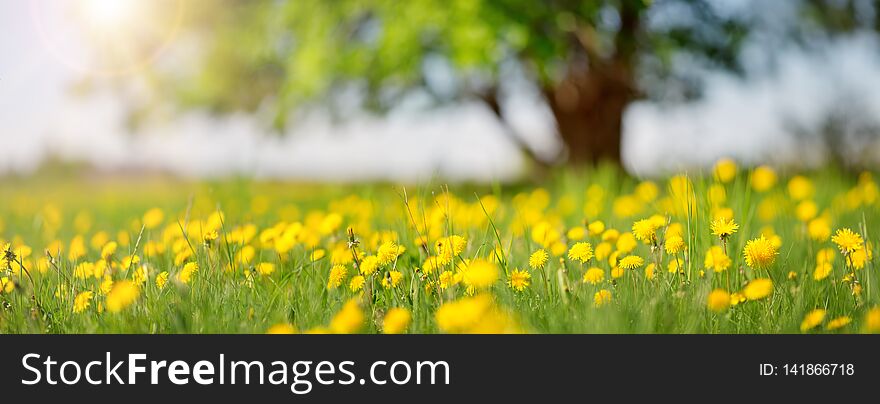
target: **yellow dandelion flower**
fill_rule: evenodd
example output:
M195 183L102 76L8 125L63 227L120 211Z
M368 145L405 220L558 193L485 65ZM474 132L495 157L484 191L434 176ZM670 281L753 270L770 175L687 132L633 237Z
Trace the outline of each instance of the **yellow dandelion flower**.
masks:
M788 192L792 199L796 201L802 201L811 198L815 192L815 188L813 182L804 176L799 175L790 179L788 185Z
M680 258L676 258L671 260L667 266L668 273L679 273L684 274L685 264L684 260Z
M866 265L867 262L873 260L873 252L871 248L869 242L869 247L859 249L852 253L849 258L854 269L863 269Z
M549 257L547 253L544 249L540 249L531 254L529 261L529 266L533 269L537 270L538 269L544 268L548 261Z
M833 271L833 267L831 263L827 262L822 263L818 264L813 274L813 279L816 281L821 281L827 278Z
M715 165L713 171L715 177L719 182L726 183L730 183L736 176L738 169L736 162L731 159L725 158L718 161Z
M530 284L531 274L525 271L522 271L518 269L514 269L510 274L509 278L507 283L510 288L518 292L523 292Z
M865 332L875 334L880 333L880 307L876 307L870 310L869 310L865 317L864 324L864 328Z
M759 300L767 297L771 295L773 291L773 284L771 280L766 278L759 278L749 282L743 290L742 294L750 301Z
M553 243L550 247L550 252L553 256L558 257L564 255L568 248L566 244L562 241L558 241Z
M178 280L182 283L187 284L192 280L193 276L197 273L199 269L198 264L193 262L189 262L184 265L183 269L179 272L177 276Z
M340 286L345 278L347 274L347 268L342 265L334 265L331 269L329 275L327 285L327 289L334 289Z
M253 261L256 256L256 250L253 246L244 246L241 250L236 253L236 260L243 265L250 265Z
M71 240L70 247L68 251L68 260L72 261L76 261L85 256L87 251L85 241L83 237L78 235Z
M713 206L719 206L725 204L727 201L727 193L726 189L723 185L719 184L713 184L708 191L708 198L710 202Z
M256 269L259 274L265 276L271 275L275 270L275 264L271 263L262 262L262 263L257 264Z
M613 243L617 243L618 240L621 235L619 231L615 229L608 229L602 233L602 237L601 237L603 242Z
M637 240L641 241L647 244L656 244L657 239L656 234L658 228L656 220L646 219L635 222L632 227L632 232L635 236Z
M479 294L472 297L466 297L455 301L444 303L435 313L435 320L440 331L446 333L497 334L518 332L519 328L511 317L496 306L493 301L491 296L487 294Z
M94 275L95 264L88 262L83 262L79 264L74 268L74 277L79 279L90 278Z
M858 234L847 228L837 230L836 234L832 238L832 242L837 245L843 255L847 256L858 250L863 249L864 245L864 241L861 235Z
M452 236L441 238L435 244L435 251L441 263L445 265L450 262L456 257L457 257L463 252L467 245L466 239L457 235L452 235Z
M332 233L338 229L341 225L343 221L342 216L337 213L330 213L322 219L320 224L318 225L318 229L319 233L323 235L327 235Z
M853 296L861 296L862 290L862 286L859 284L855 284L853 285L852 286L852 292L851 292Z
M211 244L219 238L219 234L218 231L214 230L207 230L209 231L205 231L202 235L202 240L206 245L210 245ZM282 253L287 251L279 251L279 253Z
M618 263L619 259L622 254L620 251L616 251L609 255L608 260L609 265L613 268L618 267Z
M605 275L605 271L596 267L588 269L585 273L583 277L583 283L589 283L593 285L599 284L604 281Z
M633 252L638 245L638 242L635 236L631 233L627 232L620 235L616 243L616 249L622 254L627 254Z
M583 239L586 237L587 231L583 226L577 226L570 229L566 234L567 238L572 241L578 241Z
M142 218L143 224L146 229L150 230L155 229L161 225L164 220L164 213L161 209L157 208L152 208L145 213Z
M578 242L568 250L568 258L574 261L579 261L585 263L592 259L594 255L593 249L591 244L586 242Z
M117 241L119 245L124 246L129 246L131 241L131 239L130 235L127 231L123 230L120 230L117 234Z
M665 216L657 214L653 215L649 219L657 229L663 228L667 226L669 223L668 218Z
M103 279L99 287L99 291L102 295L106 295L109 294L113 287L114 283L114 282L112 278L108 273L108 275L104 275Z
M176 254L174 261L174 264L178 266L183 264L192 257L192 251L188 249L185 249Z
M677 235L675 235L667 238L664 244L665 250L667 254L673 255L681 253L685 248L685 243L683 238Z
M830 221L827 217L823 216L809 221L807 230L810 238L818 242L824 242L828 240L831 236L831 225Z
M398 245L394 241L390 241L382 244L379 248L376 255L379 265L387 265L393 262L397 259L399 251Z
M806 332L818 326L823 322L826 315L826 310L822 309L815 309L807 314L803 320L800 326L801 332Z
M596 246L595 251L595 258L600 261L604 261L608 259L613 252L613 246L607 242L603 242Z
M644 202L649 203L655 201L659 195L660 191L659 187L655 182L651 181L644 181L637 185L635 190L635 194L638 198Z
M121 268L126 269L128 269L139 264L140 262L140 257L137 255L131 255L123 258L121 262Z
M353 292L357 292L362 290L365 283L365 277L361 275L358 275L353 277L349 283L349 289Z
M398 286L403 277L402 272L394 270L395 271L389 271L386 275L381 281L381 285L386 289L393 288Z
M463 273L463 280L466 285L480 289L488 288L496 282L499 276L499 270L496 264L482 259L478 259L471 262L467 267Z
M612 209L615 216L619 218L629 218L635 216L644 210L644 202L632 195L623 195L614 200Z
M733 220L735 214L733 209L724 207L717 207L712 210L711 214L712 220Z
M707 300L707 307L711 310L717 312L722 312L726 310L730 307L731 303L731 295L726 291L722 289L715 289L708 295Z
M612 298L612 293L606 289L602 289L594 294L594 304L597 308L607 304L611 302Z
M618 266L623 269L629 270L633 270L642 267L645 263L643 258L635 255L630 255L620 260Z
M753 171L751 181L752 188L759 193L763 193L769 191L776 185L778 178L775 170L768 166L760 166Z
M825 328L832 331L840 329L850 324L853 320L848 316L842 316L829 321Z
M331 250L330 255L330 261L332 265L347 265L353 262L353 257L352 253L348 247L344 244L341 243Z
M169 272L167 271L163 271L157 275L155 279L155 283L158 289L164 289L164 288L167 283L169 276Z
M111 241L104 245L101 251L101 257L103 260L107 260L111 258L116 251L118 247L117 242Z
M397 307L389 310L384 316L382 331L386 334L400 334L405 333L412 319L410 312L406 309Z
M444 290L459 283L460 281L460 276L456 276L453 272L449 271L445 271L440 274L439 279L439 289Z
M12 292L15 288L15 283L10 278L6 277L2 277L1 279L0 277L0 293L5 293L7 294Z
M719 246L713 246L707 251L705 260L704 261L704 269L711 269L716 273L725 271L729 268L733 261L725 253L723 248Z
M371 275L371 274L375 273L379 266L379 258L376 256L370 255L361 260L359 271L362 275L367 276Z
M85 291L78 294L77 295L74 300L73 311L75 313L80 313L86 310L90 307L91 301L95 294L91 291Z
M737 292L735 292L730 294L730 304L731 306L735 306L742 303L746 301L747 299L744 294Z
M723 240L725 240L737 232L740 226L731 219L724 218L720 218L713 221L710 225L711 230L713 235Z
M656 264L652 263L645 267L645 275L646 279L651 280L655 279L655 274Z
M438 327L442 332L451 333L461 333L466 332L474 327L484 316L486 312L490 311L493 304L490 296L483 294L472 297L466 297L458 300L445 303L435 312L435 318Z
M436 269L442 266L437 257L428 257L425 261L422 266L422 271L426 274L430 274L434 273Z
M329 328L333 333L342 334L351 334L359 332L363 326L366 318L356 299L350 299L342 308L331 320Z
M132 281L139 285L145 284L148 278L148 275L145 267L141 266L132 271L131 278Z
M751 240L745 246L743 255L744 255L747 265L755 269L766 269L774 263L778 254L778 245L772 241L767 239L763 235L758 238Z
M325 257L327 252L323 249L317 249L313 251L312 252L309 258L311 262L314 262L319 260Z
M603 235L606 230L606 226L604 222L598 220L591 222L588 226L589 234L592 236L596 236Z
M559 232L555 229L553 225L545 221L541 221L533 226L531 232L531 237L534 242L542 246L546 247L554 243L559 240L561 236Z
M278 335L291 334L297 334L297 329L292 324L286 323L280 323L272 326L267 329L266 334L274 334Z
M133 282L125 280L115 283L111 291L107 295L105 302L107 311L114 313L119 312L128 307L136 301L140 295L140 288Z
M826 263L832 264L835 260L836 256L835 250L831 248L824 248L817 253L816 261L818 265Z
M807 200L799 203L795 210L795 215L799 221L807 223L814 219L818 215L819 211L818 205L813 201Z

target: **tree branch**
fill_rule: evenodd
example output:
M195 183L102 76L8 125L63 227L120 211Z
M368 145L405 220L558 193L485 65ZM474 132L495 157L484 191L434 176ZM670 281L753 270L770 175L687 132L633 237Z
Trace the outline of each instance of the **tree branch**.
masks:
M510 141L528 157L532 161L536 163L543 168L553 165L556 161L547 159L539 156L510 123L506 118L500 104L497 86L491 86L488 90L478 93L477 97L485 103L493 113L502 127L502 131Z

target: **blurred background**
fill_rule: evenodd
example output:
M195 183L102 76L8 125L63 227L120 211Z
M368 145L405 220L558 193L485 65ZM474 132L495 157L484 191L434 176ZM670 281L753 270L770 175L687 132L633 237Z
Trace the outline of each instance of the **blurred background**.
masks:
M48 164L75 163L107 173L163 173L200 178L234 175L263 178L348 181L377 180L514 180L551 166L588 166L601 161L620 164L635 175L652 176L704 166L726 156L743 162L812 167L831 164L852 170L874 167L880 156L880 2L871 0L614 0L406 0L0 0L0 175L27 174Z

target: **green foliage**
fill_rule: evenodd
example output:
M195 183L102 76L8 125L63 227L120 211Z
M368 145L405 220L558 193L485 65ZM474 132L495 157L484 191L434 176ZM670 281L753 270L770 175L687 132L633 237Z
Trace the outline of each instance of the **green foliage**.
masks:
M631 76L643 57L660 62L645 65L664 71L677 51L700 53L726 67L735 64L736 48L747 30L738 21L722 17L703 1L678 2L638 0L595 1L447 0L354 0L242 1L228 0L192 3L200 18L186 26L185 33L193 34L203 46L204 52L198 56L199 66L194 75L173 77L167 83L188 106L207 106L218 112L271 110L277 126L284 127L290 112L315 103L334 105L353 101L375 111L385 111L416 89L431 94L438 103L492 92L508 78L510 66L520 66L539 88L551 90L573 70L615 68ZM692 19L656 27L648 23L649 16L670 7L685 7ZM435 60L453 74L452 88L437 88L431 82L428 64Z

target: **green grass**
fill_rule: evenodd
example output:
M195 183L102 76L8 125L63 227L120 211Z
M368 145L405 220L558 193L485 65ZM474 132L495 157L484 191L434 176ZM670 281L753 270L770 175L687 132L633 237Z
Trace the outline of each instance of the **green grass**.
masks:
M876 265L872 261L855 273L862 292L856 296L844 278L849 272L839 251L828 279L813 280L818 250L834 247L830 240L813 241L794 214L797 204L786 191L787 175L769 192L759 194L749 186L749 172L741 171L733 182L724 185L728 199L722 206L732 209L740 230L727 243L732 264L728 272L700 274L707 249L720 243L708 230L714 209L707 195L714 181L711 175L691 173L693 206L677 213L661 200L670 194L666 179L655 179L661 194L630 218L613 214L619 196L631 195L640 181L607 166L596 170L555 173L542 184L448 185L454 202L442 198L448 187L441 182L407 186L390 184L350 185L293 184L236 179L208 182L190 182L167 179L90 178L40 175L5 179L0 186L0 239L12 242L14 252L26 244L34 252L21 260L30 275L4 267L4 276L16 283L13 291L0 294L0 333L262 333L274 324L291 323L301 331L326 326L348 300L358 298L365 314L362 332L381 332L383 314L394 306L411 311L410 333L440 333L434 314L441 305L469 295L464 285L427 293L424 282L437 281L439 271L424 275L417 271L434 248L420 249L414 241L426 232L432 244L438 236L461 235L469 241L462 255L444 269L452 270L466 259L487 258L500 245L499 280L487 289L499 308L525 331L539 333L797 333L806 313L818 308L827 310L826 322L841 316L852 317L852 324L833 332L867 331L866 315L880 300ZM611 281L609 261L583 263L552 256L544 270L531 270L531 285L520 293L506 286L508 271L528 268L528 256L540 247L531 232L544 221L561 235L560 242L570 247L575 241L565 239L568 229L601 220L609 227L628 233L634 221L660 214L681 225L688 248L683 275L665 272L668 255L656 262L663 268L652 281L646 278L644 268L625 272L621 278ZM81 234L87 242L101 230L121 243L112 261L117 265L111 276L115 282L132 278L132 269L118 265L123 256L139 254L149 276L136 302L118 313L98 312L106 297L99 292L101 279L74 277L76 264L100 260L100 249L93 248L75 262L66 259L71 239ZM831 219L831 229L850 228L868 236L869 244L879 218L874 183L829 169L805 174L816 186L811 200ZM332 247L347 245L346 228L352 225L361 251L374 255L379 232L393 232L406 250L392 266L404 274L397 288L385 289L379 283L387 267L368 279L370 293L362 298L346 286L356 270L351 265L341 288L327 289ZM338 213L344 220L313 247L301 241L283 255L259 241L261 232L283 221L314 229L328 213ZM754 278L772 278L775 291L766 299L745 302L719 313L707 309L706 296L717 287L736 293ZM747 268L742 255L743 246L769 226L783 240L776 262L766 270ZM183 265L174 263L173 242L182 238L180 227L187 227L188 244L200 269L189 285L172 280ZM245 244L230 242L226 236L234 227L255 224L256 257L249 266L234 259ZM224 215L218 239L207 245L187 220L203 220L220 210ZM164 224L141 232L143 213L154 206L165 211ZM58 239L65 249L53 265L39 265L46 247ZM84 291L96 292L87 311L73 313L73 297ZM593 266L606 270L603 284L593 285L581 282L585 270ZM258 262L275 263L277 270L269 276L245 275ZM167 240L166 253L144 256L146 242ZM597 308L593 295L602 288L612 293L612 302ZM655 263L649 245L640 244L633 253ZM172 278L162 290L156 286L155 276L165 270ZM309 257L314 248L327 249L327 257L312 263ZM605 195L601 202L591 201L591 186L600 186ZM585 205L601 210L599 216L586 216ZM598 235L585 238L595 248L602 241ZM810 332L830 332L822 324ZM779 213L766 218L770 206Z

